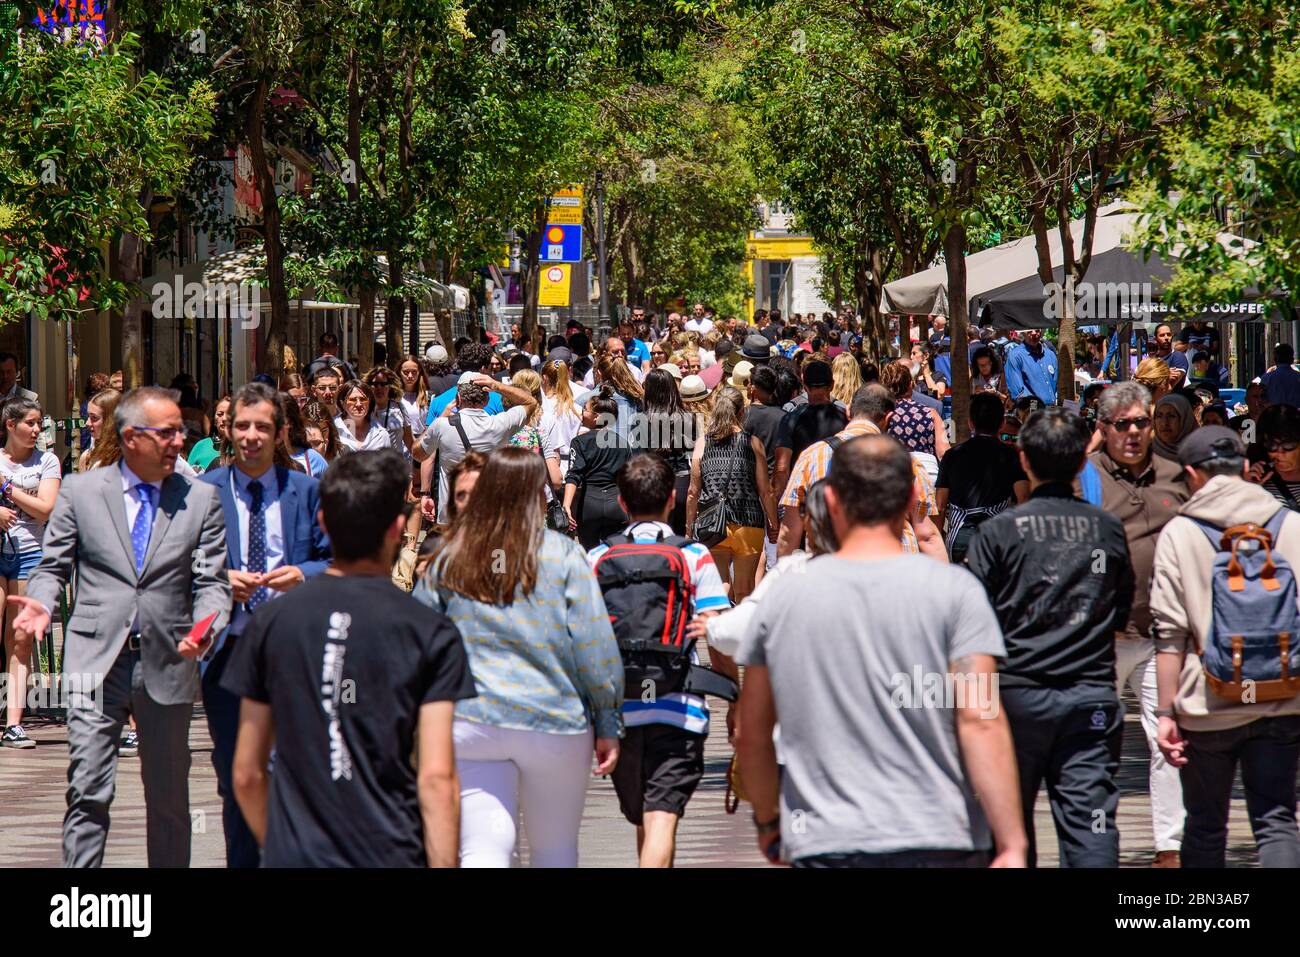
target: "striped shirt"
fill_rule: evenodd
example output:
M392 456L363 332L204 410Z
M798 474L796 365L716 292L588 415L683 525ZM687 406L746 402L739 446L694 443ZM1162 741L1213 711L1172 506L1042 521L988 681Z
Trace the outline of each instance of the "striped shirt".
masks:
M708 734L709 712L703 696L673 692L649 702L634 698L623 701L623 717L626 728L662 723L694 733ZM700 543L692 542L683 547L691 577L695 615L712 611L723 611L730 607L729 597L707 547ZM676 533L666 523L642 521L623 529L623 534L630 534L636 542L654 542L661 534L665 538ZM588 559L592 567L609 548L603 542L588 553ZM698 664L698 656L692 651L692 662Z
M807 448L797 460L786 488L778 504L787 507L798 507L802 505L807 489L816 482L826 477L829 470L832 453L829 443L821 440ZM912 468L918 503L913 519L922 519L927 516L937 516L938 512L933 486L922 464L912 457ZM867 435L880 434L880 430L871 421L857 419L836 435L842 442ZM905 552L919 554L919 547L912 520L905 523L901 541Z

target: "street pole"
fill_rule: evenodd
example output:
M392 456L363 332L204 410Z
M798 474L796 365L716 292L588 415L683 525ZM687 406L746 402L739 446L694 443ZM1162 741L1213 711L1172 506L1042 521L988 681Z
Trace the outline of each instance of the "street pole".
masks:
M598 325L603 327L609 322L609 304L606 271L606 263L604 206L604 191L603 172L597 171L595 175L596 229L599 292Z

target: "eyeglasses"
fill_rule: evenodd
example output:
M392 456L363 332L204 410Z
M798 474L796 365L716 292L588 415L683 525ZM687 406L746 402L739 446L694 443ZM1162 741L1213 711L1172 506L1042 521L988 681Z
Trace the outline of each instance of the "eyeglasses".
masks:
M344 404L351 406L355 405L359 405L363 406L367 405L369 400L364 396L351 396L344 400Z
M1115 420L1105 419L1101 420L1121 433L1130 431L1134 426L1140 431L1149 428L1152 422L1151 417L1144 417L1116 419Z
M156 433L160 442L164 444L168 444L172 442L179 436L184 437L184 429L173 427L152 427L141 425L132 425L132 429Z

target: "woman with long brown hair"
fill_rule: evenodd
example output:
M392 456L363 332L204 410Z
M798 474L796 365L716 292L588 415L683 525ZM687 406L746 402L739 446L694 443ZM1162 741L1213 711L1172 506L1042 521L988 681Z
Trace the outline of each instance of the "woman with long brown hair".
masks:
M341 444L333 418L326 407L313 398L302 408L305 427L305 435L308 445L320 454L327 463L331 462L341 453Z
M479 696L457 703L454 738L461 793L461 866L466 867L509 867L516 849L518 812L524 813L533 867L576 867L578 860L578 839L594 745L597 775L609 774L617 761L622 730L623 665L598 585L580 545L546 528L541 503L547 473L540 457L528 450L506 447L490 454L464 507L414 594L417 599L452 618L462 634Z
M113 419L114 411L121 397L121 392L110 388L96 394L87 402L87 423L92 436L92 445L79 458L77 472L83 472L108 464L116 463L121 455Z
M597 359L595 369L595 382L598 389L601 385L609 387L618 406L616 430L620 437L627 439L633 416L640 411L644 398L642 385L638 382L624 359L603 352Z
M293 395L287 392L278 393L286 424L285 451L296 464L299 470L312 477L319 479L329 465L322 455L311 446L307 433L307 427L302 410Z
M31 749L34 745L22 726L29 668L33 647L33 636L13 629L18 608L3 601L7 597L24 595L30 574L42 558L42 538L59 492L62 471L56 455L37 447L43 415L40 402L20 396L6 401L0 414L0 615L4 624L4 645L8 652L7 664L8 696L6 721L0 742L5 748Z
M766 454L762 440L743 429L743 399L738 390L728 386L718 391L706 430L698 437L691 463L691 476L686 509L686 527L693 538L701 504L722 503L725 510L725 537L708 546L724 583L730 581L732 600L738 603L753 590L758 562L765 555L764 532L774 542L777 528L774 500L770 493Z
M222 446L228 439L228 427L232 396L227 392L218 402L214 410L212 434L196 443L187 458L187 462L197 472L205 472L222 453Z
M604 385L600 391L589 398L583 414L583 423L589 430L573 439L570 468L565 476L563 505L569 517L570 530L576 531L582 546L588 550L627 525L628 517L621 507L615 477L618 471L633 453L626 440L615 429L618 406L610 388Z

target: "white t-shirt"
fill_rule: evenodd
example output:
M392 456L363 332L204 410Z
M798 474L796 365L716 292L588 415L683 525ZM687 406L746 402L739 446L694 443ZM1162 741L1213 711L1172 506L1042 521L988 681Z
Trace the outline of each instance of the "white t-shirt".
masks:
M6 481L11 480L15 488L33 495L38 493L41 481L48 478L61 479L61 470L58 458L52 453L34 449L31 455L23 462L15 463L4 453L0 451L0 473ZM46 523L34 519L19 506L17 522L7 531L11 541L17 545L19 555L40 550ZM12 552L12 545L7 545L6 552Z
M702 337L712 331L714 322L706 317L699 320L692 318L686 321L684 327L687 331L697 331Z
M567 473L567 469L572 441L581 428L581 418L579 414L557 411L555 397L543 395L543 411L539 424L539 428L559 455L562 476Z
M407 420L414 438L422 434L425 428L425 412L420 409L416 399L404 395L401 401Z

